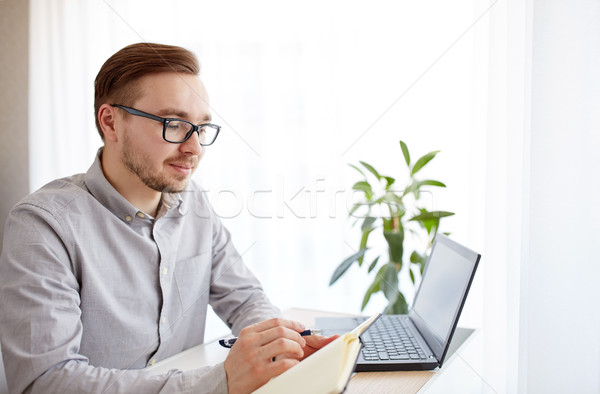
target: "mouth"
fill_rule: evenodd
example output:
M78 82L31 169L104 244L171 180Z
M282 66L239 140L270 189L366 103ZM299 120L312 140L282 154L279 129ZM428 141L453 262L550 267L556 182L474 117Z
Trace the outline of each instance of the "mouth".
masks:
M168 165L172 168L178 173L184 175L191 175L195 168L195 165L192 163L168 163Z

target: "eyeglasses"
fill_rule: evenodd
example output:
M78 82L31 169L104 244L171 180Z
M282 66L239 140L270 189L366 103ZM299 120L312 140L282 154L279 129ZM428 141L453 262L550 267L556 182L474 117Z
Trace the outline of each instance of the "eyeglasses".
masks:
M112 107L120 108L132 115L139 116L163 123L163 139L168 142L173 143L182 143L188 140L194 132L198 133L200 145L205 146L213 144L217 137L221 128L220 126L214 124L208 123L197 125L185 120L174 118L164 118L154 115L132 108L115 104L111 104Z

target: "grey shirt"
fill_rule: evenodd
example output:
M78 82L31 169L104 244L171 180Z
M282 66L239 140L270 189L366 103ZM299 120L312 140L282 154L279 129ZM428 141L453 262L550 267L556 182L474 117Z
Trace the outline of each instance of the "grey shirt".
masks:
M0 265L0 339L10 392L76 393L91 392L161 393L188 392L227 392L227 385L223 364L185 372L175 370L163 375L152 375L143 368L202 342L208 303L236 335L243 327L280 314L265 296L258 281L246 267L232 244L229 233L215 215L201 189L191 181L184 193L164 194L156 219L135 208L113 188L103 174L98 156L87 173L54 181L19 202L12 210L7 221Z

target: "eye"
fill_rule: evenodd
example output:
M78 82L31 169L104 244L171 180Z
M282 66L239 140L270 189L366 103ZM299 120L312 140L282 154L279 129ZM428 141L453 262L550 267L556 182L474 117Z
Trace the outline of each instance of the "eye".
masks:
M174 120L175 121L170 121L166 124L166 128L168 132L187 132L191 128L190 124L187 123L182 121L178 121Z
M181 127L180 122L172 121L167 123L166 127L168 131L176 131Z

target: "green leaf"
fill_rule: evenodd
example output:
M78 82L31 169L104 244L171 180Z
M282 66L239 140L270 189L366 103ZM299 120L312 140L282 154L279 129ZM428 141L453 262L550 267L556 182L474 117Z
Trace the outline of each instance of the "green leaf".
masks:
M433 180L429 180L419 181L414 180L409 186L407 186L403 193L403 196L408 194L410 193L414 193L416 199L418 199L420 194L420 188L423 186L427 186L446 187L446 185L441 182Z
M368 248L366 247L369 235L374 229L375 228L370 228L370 229L363 231L360 243L360 250L365 250ZM361 266L364 258L364 253L363 255L357 258L358 264L360 266Z
M349 166L353 168L361 174L366 180L366 175L361 169L356 166L352 164L348 164Z
M361 307L361 311L364 310L364 309L370 300L371 295L380 291L379 284L377 284L373 283L368 289L365 294Z
M436 232L439 227L439 223L441 218L450 216L455 214L454 213L445 211L428 211L424 209L421 209L421 213L410 219L410 221L416 221L420 223L427 231L430 236L435 236Z
M365 196L367 200L369 200L373 197L373 193L371 185L368 182L364 181L359 181L354 184L352 188L353 190L362 191L365 193Z
M382 197L377 200L379 203L383 203L388 205L391 210L390 215L401 217L404 217L405 209L403 201L401 197L392 192L388 191Z
M420 181L419 184L423 186L432 186L441 187L445 187L447 186L443 183L439 181L433 180L423 180L425 181Z
M386 192L386 193L377 200L377 202L382 203L387 203L385 204L393 203L396 205L401 205L403 204L402 197L399 196L393 192L389 191Z
M395 181L395 180L396 179L388 176L384 176L386 183L385 190L388 191L392 184L393 185Z
M381 282L381 288L385 296L388 300L391 303L395 302L398 292L398 272L394 263L388 263L384 265L385 269L383 272L383 276Z
M399 141L404 158L407 165L408 166L410 166L410 156L409 151L406 144L402 141L401 140Z
M416 181L414 181L406 187L403 192L403 196L404 196L410 193L414 193L417 189L418 190L419 185L417 184L420 182Z
M378 261L381 256L377 256L372 262L369 266L368 269L368 273L372 272L372 271L376 266L378 262Z
M382 266L377 273L374 280L369 287L366 292L363 298L362 306L361 307L361 312L365 308L369 301L372 294L379 292L381 289L381 283L385 269L385 266Z
M385 309L383 313L386 314L408 314L408 305L404 296L400 291L398 293L394 302L389 304Z
M348 216L353 216L354 213L360 208L366 204L364 204L359 202L359 203L354 204L354 205L349 212Z
M364 255L367 250L366 248L360 250L346 259L337 267L332 276L329 284L330 286L336 282L348 269L352 264L355 261L360 257L364 256Z
M359 209L363 207L367 207L367 212L363 215L356 216L356 218L361 219L364 217L369 215L371 211L371 207L376 204L374 203L376 202L368 201L360 201L356 203L355 203L349 212L348 216L350 217L354 217L354 213Z
M415 164L412 170L411 175L411 176L414 175L420 170L440 152L439 150L437 151L433 151L426 154L420 158L418 160Z
M415 282L415 275L412 268L409 270L410 276L410 278L414 286Z
M395 232L391 231L384 231L384 236L388 244L389 248L390 262L402 264L403 249L404 233L403 227L400 227L399 231Z
M415 264L424 264L426 261L426 257L422 255L416 251L413 251L412 255L411 253L410 261Z
M415 220L427 231L427 232L429 236L435 235L439 226L440 218L438 217L429 216L427 217L422 217ZM418 215L421 216L428 216L426 215Z
M414 221L418 221L436 218L441 218L451 216L455 214L453 212L443 211L430 211L422 210L420 214L415 216L409 220Z
M416 251L413 251L410 258L411 263L412 263L418 266L419 268L421 275L423 271L427 260L427 257L424 255L422 255ZM414 284L415 280L413 278L413 273L411 270L411 278ZM411 269L412 271L412 266Z
M363 161L360 161L361 164L369 171L379 180L381 180L382 176L376 171L374 167L367 163Z
M373 225L377 219L376 217L366 217L364 220L362 225L361 226L361 231L364 231L372 229L375 227Z

